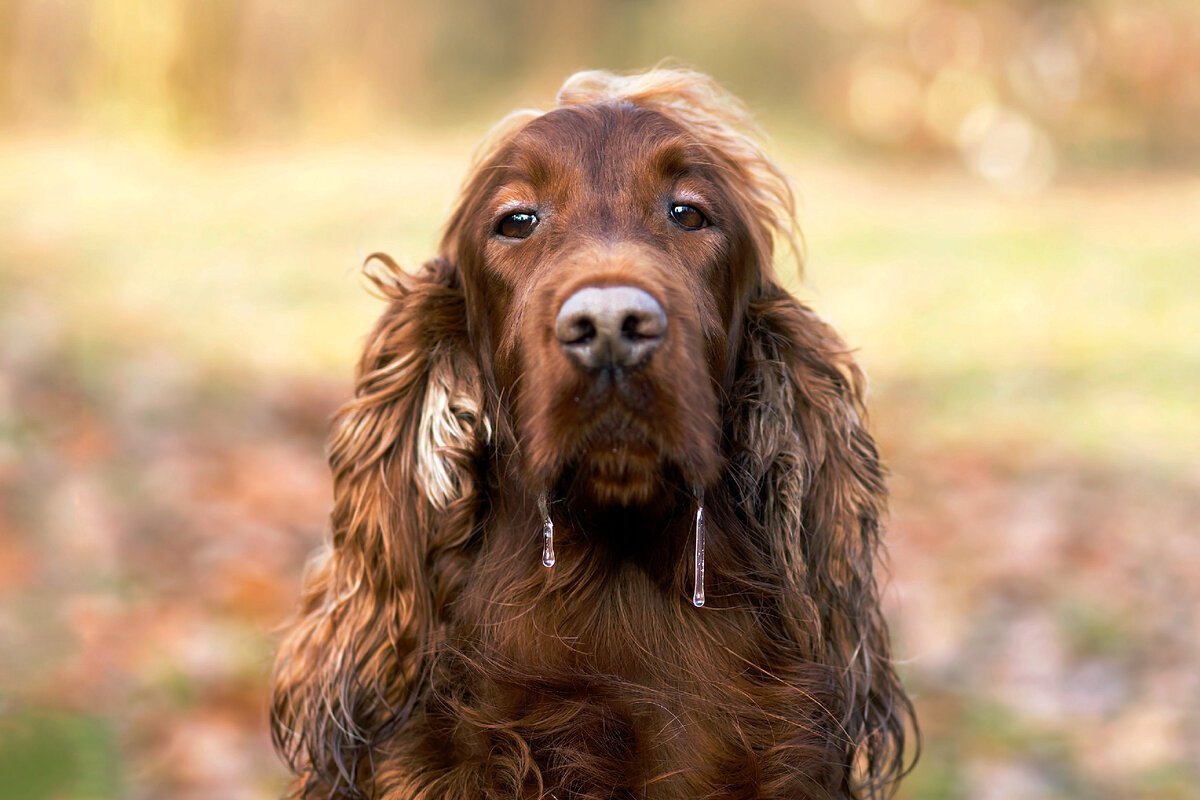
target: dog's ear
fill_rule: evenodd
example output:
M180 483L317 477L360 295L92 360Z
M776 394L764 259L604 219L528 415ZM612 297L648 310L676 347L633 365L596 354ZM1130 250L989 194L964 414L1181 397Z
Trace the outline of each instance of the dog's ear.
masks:
M836 332L782 288L766 277L747 306L738 367L728 421L730 440L736 443L730 472L738 495L747 500L752 519L780 572L782 619L794 641L811 643L813 658L828 667L842 702L837 721L848 734L845 763L856 766L862 796L884 796L903 772L905 729L913 724L913 711L894 671L873 569L886 507L884 476L873 440L864 425L863 376Z
M370 335L358 370L355 397L337 413L329 443L329 459L334 478L331 543L309 564L298 615L290 624L275 663L272 732L278 748L302 779L299 796L328 792L354 792L369 769L372 747L389 727L401 723L416 700L425 657L448 604L457 592L476 515L476 464L488 433L478 368L465 339L465 308L457 269L443 259L430 262L415 276L405 275L385 256L375 256L387 273L371 279L390 305Z

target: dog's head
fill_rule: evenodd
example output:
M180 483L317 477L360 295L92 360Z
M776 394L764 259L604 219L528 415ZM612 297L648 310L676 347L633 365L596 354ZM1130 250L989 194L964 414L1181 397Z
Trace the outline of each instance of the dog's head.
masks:
M557 109L536 117L521 117L500 134L473 170L447 231L443 255L461 269L472 339L500 404L495 413L510 420L522 473L532 489L561 488L599 503L644 504L661 496L670 482L700 487L715 481L721 466L721 407L733 381L747 303L770 274L773 233L791 220L791 200L786 184L739 125L747 122L742 110L700 75L671 73L622 79L602 73L581 73L562 89Z

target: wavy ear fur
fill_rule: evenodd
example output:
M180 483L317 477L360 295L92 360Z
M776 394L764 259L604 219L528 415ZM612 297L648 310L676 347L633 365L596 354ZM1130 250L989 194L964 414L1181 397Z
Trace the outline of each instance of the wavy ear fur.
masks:
M476 462L491 429L482 414L482 382L465 339L465 308L457 271L443 259L430 262L415 277L404 274L387 256L372 256L387 272L370 278L390 305L369 337L357 374L355 397L337 413L329 443L329 459L334 478L331 542L309 563L298 618L291 622L275 663L272 732L278 748L301 778L294 796L359 796L356 788L371 767L372 747L408 713L443 611L460 586L476 513Z
M781 620L795 642L811 642L814 657L829 666L842 701L838 721L846 733L846 765L854 765L858 785L845 787L850 797L887 797L904 771L905 725L914 723L913 710L893 669L886 626L881 612L873 569L886 502L885 480L874 443L864 425L863 377L838 335L812 312L768 279L748 307L739 375L733 391L731 440L740 448L730 472L761 531L783 579Z

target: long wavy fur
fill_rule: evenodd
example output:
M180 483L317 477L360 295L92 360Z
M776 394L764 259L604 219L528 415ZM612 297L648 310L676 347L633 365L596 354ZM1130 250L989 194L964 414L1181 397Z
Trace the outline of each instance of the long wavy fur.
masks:
M547 577L488 538L503 518L536 529L536 511L513 490L510 464L521 445L473 340L458 258L472 242L462 207L451 219L438 257L412 276L381 255L375 284L389 306L370 336L358 372L355 396L337 414L328 448L335 493L330 542L309 564L299 611L288 627L275 667L272 727L277 746L298 776L290 796L363 798L718 797L888 797L904 772L906 732L916 730L912 708L894 672L874 571L886 501L883 471L864 421L862 376L837 334L780 287L772 272L774 242L795 241L792 191L756 142L747 112L707 77L683 70L657 70L629 77L591 71L571 77L558 95L560 108L626 102L655 110L680 123L737 185L750 233L722 418L724 470L705 501L715 528L729 533L712 541L709 562L725 595L744 599L739 615L715 615L665 600L641 586L619 584L599 603L600 580L589 563L560 563L554 581L565 592L546 612ZM561 666L537 656L540 639L562 628L605 628L613 640L636 642L647 626L659 633L639 657L640 679L621 678L614 669ZM713 763L643 775L635 786L618 782L640 758L637 734L649 714L663 725L654 752L666 763L688 763L689 751L711 753ZM537 115L525 111L503 123L479 158L483 165ZM487 178L474 170L463 198L481 190ZM529 705L531 695L556 701Z

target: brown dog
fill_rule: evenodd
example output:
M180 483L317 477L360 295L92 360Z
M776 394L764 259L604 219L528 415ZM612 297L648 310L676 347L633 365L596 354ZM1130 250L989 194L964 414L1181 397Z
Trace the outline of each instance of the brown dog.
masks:
M436 258L413 277L394 268L377 283L391 303L366 345L354 399L339 412L329 451L336 489L331 543L315 560L275 668L274 735L298 777L293 796L476 800L480 798L852 798L886 796L903 771L905 731L913 712L893 670L873 569L886 497L875 446L863 423L861 376L837 335L777 284L772 267L774 240L791 235L792 199L786 181L746 132L750 120L711 80L694 72L662 70L629 77L583 72L566 82L554 111L509 119L470 175Z

